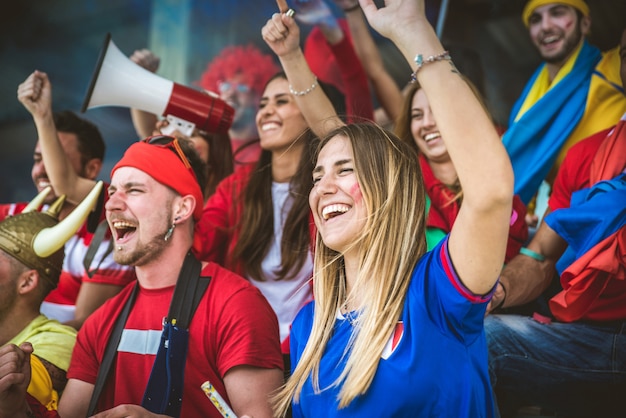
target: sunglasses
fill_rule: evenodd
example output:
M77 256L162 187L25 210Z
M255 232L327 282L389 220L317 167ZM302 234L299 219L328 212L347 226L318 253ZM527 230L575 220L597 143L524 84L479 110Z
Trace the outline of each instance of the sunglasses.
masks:
M247 85L238 83L224 82L219 82L218 85L218 92L223 93L232 89L235 89L236 92L241 93L247 93L250 91L250 87Z
M155 135L143 139L143 142L164 148L169 148L174 151L185 166L195 177L195 174L189 161L185 154L180 146L178 138L170 136L164 135Z

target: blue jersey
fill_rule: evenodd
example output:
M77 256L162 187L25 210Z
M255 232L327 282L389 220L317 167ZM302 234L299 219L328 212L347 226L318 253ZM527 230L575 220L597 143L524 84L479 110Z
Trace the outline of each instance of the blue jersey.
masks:
M491 296L476 296L467 290L456 275L450 260L445 239L421 258L414 269L401 318L381 357L374 379L366 394L355 399L345 408L338 410L339 387L330 387L345 367L346 359L343 354L353 329L349 313L345 318L338 313L333 335L325 349L320 365L319 378L321 393L314 393L310 377L304 385L299 402L293 404L293 417L494 417L494 405L488 373L487 352L483 321L487 303ZM314 301L302 308L293 324L291 335L292 366L299 361L312 328Z

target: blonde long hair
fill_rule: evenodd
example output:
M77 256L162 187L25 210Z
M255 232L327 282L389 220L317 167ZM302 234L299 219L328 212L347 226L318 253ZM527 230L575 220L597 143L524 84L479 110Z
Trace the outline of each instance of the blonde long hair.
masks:
M364 123L340 127L329 134L321 141L314 158L328 141L338 135L348 138L353 148L356 177L361 189L368 216L363 232L353 245L361 247L359 273L354 288L359 290L363 305L349 344L346 348L347 364L333 386L340 386L339 408L347 407L356 397L366 393L373 380L383 349L401 316L412 272L418 260L426 251L425 230L425 191L417 157L412 149L393 134L373 124ZM319 366L326 346L331 337L338 309L347 298L343 255L327 248L318 233L314 266L315 311L312 331L301 358L291 377L274 399L276 416L283 416L292 401L298 402L305 381L311 376L315 392L319 392Z

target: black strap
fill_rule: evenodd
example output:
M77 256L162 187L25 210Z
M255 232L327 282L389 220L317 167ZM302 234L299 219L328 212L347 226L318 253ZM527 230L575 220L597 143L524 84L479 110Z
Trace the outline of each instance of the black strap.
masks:
M210 280L200 280L201 264L190 251L186 257L182 266L170 306L167 320L171 322L176 319L175 325L182 329L187 329L194 312L208 285Z
M109 229L108 221L103 220L96 228L89 246L83 261L84 268L89 278L92 278L95 273L99 269L102 262L113 250L113 237L109 238L109 243L106 251L94 269L90 269L92 263L95 256Z
M88 410L88 417L94 415L98 401L109 374L112 364L117 352L117 348L119 344L124 327L137 294L139 286L137 281L128 299L116 321L112 332L107 343L103 359L99 368Z
M178 278L168 313L168 321L176 320L176 325L183 329L187 328L210 282L211 277L200 277L201 264L190 251L185 259ZM102 362L99 369L87 416L92 416L95 412L96 407L103 388L108 378L114 357L115 357L123 329L135 300L138 287L138 282L134 288L121 313L118 317L106 347ZM183 373L184 369L179 371Z

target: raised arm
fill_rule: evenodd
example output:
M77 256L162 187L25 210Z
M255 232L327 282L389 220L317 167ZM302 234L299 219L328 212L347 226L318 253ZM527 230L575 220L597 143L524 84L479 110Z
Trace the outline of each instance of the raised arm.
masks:
M47 174L54 190L57 195L65 194L68 201L74 204L80 203L92 189L95 184L95 180L78 175L67 156L59 139L52 112L52 87L46 72L34 71L18 88L18 99L32 115L37 131L41 147L42 155ZM98 165L88 169L95 171L95 176L100 169L102 162L94 159L87 164Z
M345 113L349 122L367 120L373 120L374 112L372 98L367 74L363 65L348 34L347 24L339 21L324 0L295 0L293 6L296 11L296 21L316 26L324 39L320 39L314 28L306 40L305 56L312 69L319 76L325 75L323 68L328 68L328 63L332 62L340 77L340 88L345 96ZM322 56L328 52L332 53L332 57Z
M431 57L442 56L444 49L424 13L424 0L386 0L385 7L378 9L373 0L359 0L370 25L379 32L393 41L410 64L413 70L417 70L416 54L420 54L424 63L416 75L428 98L450 156L455 166L464 194L463 203L450 235L448 246L453 263L460 278L468 289L477 294L484 294L490 291L499 276L504 260L513 197L513 174L509 158L489 118L469 87L451 62L445 59L431 61Z
M136 132L139 138L142 139L152 135L159 117L156 115L139 109L131 108L130 111L132 122ZM131 61L145 69L154 73L157 71L160 63L160 58L147 49L143 49L137 50L129 57Z
M323 91L319 86L315 76L309 68L299 44L300 40L300 33L299 28L294 19L286 14L275 13L262 29L262 37L268 45L278 57L292 89L297 103L309 126L316 135L320 136L343 124L337 115L331 103Z
M400 89L385 67L377 45L374 41L367 23L357 0L335 0L335 3L339 5L344 11L349 28L352 35L353 45L358 56L372 85L375 96L389 119L395 121L400 114L403 97Z

